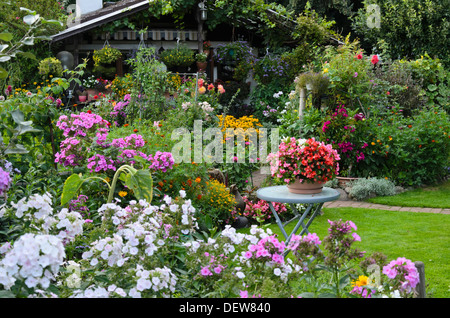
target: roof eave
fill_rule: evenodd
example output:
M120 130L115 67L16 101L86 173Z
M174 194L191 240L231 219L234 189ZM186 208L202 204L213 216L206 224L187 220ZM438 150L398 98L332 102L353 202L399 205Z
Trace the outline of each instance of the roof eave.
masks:
M87 21L70 27L62 31L55 35L51 36L53 42L59 41L80 33L87 31L99 26L118 19L136 13L145 9L149 7L149 0L146 0L130 6L121 10L104 15L97 18L94 18Z

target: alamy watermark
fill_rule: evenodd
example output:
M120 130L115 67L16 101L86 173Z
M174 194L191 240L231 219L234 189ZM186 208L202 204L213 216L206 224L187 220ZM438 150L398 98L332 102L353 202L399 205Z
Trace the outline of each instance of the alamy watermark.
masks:
M366 22L367 25L370 29L377 28L379 29L381 26L381 11L379 5L375 4L371 4L367 6L366 11L367 15Z

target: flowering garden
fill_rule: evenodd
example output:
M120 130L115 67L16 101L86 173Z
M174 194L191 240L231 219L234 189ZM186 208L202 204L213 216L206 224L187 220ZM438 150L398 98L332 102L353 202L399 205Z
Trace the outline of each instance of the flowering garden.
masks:
M331 32L331 26L307 10L303 17L318 27L309 37L311 45L294 47L281 53L256 54L245 40L221 45L208 57L233 66L230 79L211 82L202 71L198 77L187 77L167 69L154 48L141 48L125 61L131 70L123 76L95 76L88 57L72 69L52 71L48 64L43 63L37 79L14 78L13 63L25 58L45 60L20 51L29 44L30 33L18 38L5 28L0 35L0 117L2 129L0 148L0 297L119 298L201 298L262 297L269 298L326 297L349 298L386 298L413 297L420 280L414 261L402 255L390 259L381 251L365 252L359 247L365 238L359 234L359 224L341 217L329 220L326 208L318 218L325 219L326 234L294 235L287 244L279 234L267 202L256 197L255 192L260 186L293 184L296 180L337 188L337 176L373 181L376 186L413 188L445 182L450 175L450 121L448 61L423 52L413 58L392 59L389 55L370 51L358 40L343 36L339 45L324 45L324 31ZM265 157L252 158L249 150L261 147L253 137L261 137L264 130L278 129L280 139ZM17 14L29 32L38 32L45 25L58 25L57 21L44 19L31 10L22 8ZM275 203L274 207L285 222L293 216L291 206ZM253 177L263 166L271 168L261 185L254 182ZM180 127L191 151L180 147ZM203 132L209 129L219 133L219 137L208 139ZM203 138L198 139L193 128L201 122ZM76 97L66 99L68 87L76 87ZM241 152L235 139L243 139L247 151ZM257 85L250 91L246 82L250 75ZM94 53L95 66L101 65L103 55ZM109 52L105 57L114 59L121 53ZM232 156L224 150L231 139ZM199 158L193 150L199 145L202 151ZM89 96L87 88L101 88ZM90 98L86 103L77 98L84 95ZM214 151L215 161L207 160Z

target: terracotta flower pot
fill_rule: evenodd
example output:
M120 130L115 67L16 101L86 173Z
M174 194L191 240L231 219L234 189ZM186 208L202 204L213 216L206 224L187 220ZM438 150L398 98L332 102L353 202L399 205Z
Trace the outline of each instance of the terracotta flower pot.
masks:
M207 62L197 62L197 65L198 71L202 71L206 70L207 64Z
M336 177L337 181L338 179L338 184L340 188L344 188L351 182L358 180L360 178L354 177Z
M78 98L80 102L86 102L87 98L87 96L85 95L79 95Z
M316 194L322 192L323 187L323 183L317 183L319 182L314 183L304 182L300 182L299 179L296 179L295 182L288 185L287 186L289 192L299 194Z

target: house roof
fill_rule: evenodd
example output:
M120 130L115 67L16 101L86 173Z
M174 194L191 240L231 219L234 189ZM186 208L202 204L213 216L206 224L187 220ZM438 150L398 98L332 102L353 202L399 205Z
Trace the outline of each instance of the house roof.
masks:
M52 41L59 41L80 33L90 30L99 26L126 16L131 15L148 8L150 0L122 0L112 5L106 6L101 9L97 10L81 16L73 25L55 35L51 36Z

